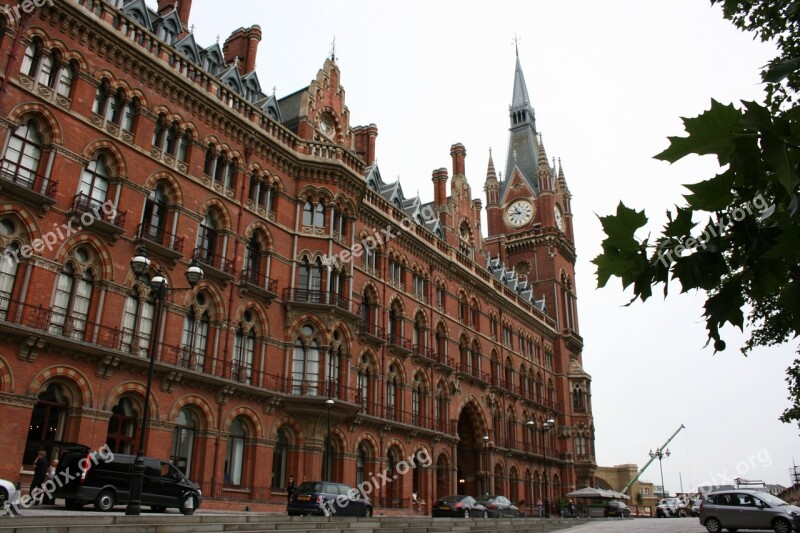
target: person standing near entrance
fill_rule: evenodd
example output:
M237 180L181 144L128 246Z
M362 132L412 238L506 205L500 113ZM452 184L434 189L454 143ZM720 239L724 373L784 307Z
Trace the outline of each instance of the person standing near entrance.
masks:
M286 489L287 493L287 497L288 501L290 501L294 492L295 492L296 488L293 476L291 476L290 475L288 484Z
M40 499L40 495L38 494L41 490L41 485L46 481L46 477L49 465L45 450L40 450L37 455L34 465L34 473L30 488L29 494L35 501ZM34 493L35 490L37 494Z

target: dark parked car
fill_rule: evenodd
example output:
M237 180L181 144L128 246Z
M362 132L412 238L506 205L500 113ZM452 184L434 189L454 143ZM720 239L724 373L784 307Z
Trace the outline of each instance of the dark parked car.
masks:
M293 494L287 505L287 514L291 516L304 515L345 516L363 516L368 517L372 516L373 508L371 502L363 497L359 491L341 483L318 481L302 482Z
M514 518L519 517L520 513L519 508L516 506L509 500L503 496L487 496L489 495L476 498L477 503L483 505L487 510L490 517L512 517Z
M709 533L719 533L724 528L731 532L740 529L753 529L772 530L778 533L789 533L793 531L800 531L800 507L788 504L784 501L766 492L749 489L733 489L708 493L701 506L699 518L700 524L704 525Z
M606 503L604 510L604 517L630 517L631 512L627 505L621 501L617 500L613 500Z
M109 512L116 505L128 504L133 464L137 456L121 454L111 454L101 458L88 447L80 446L66 449L61 455L56 473L60 478L70 480L58 487L53 494L53 498L64 498L67 508L78 509L89 503L93 503L96 510ZM144 457L145 469L142 488L141 505L150 507L153 512L161 512L171 507L178 508L183 514L190 515L201 505L202 497L200 488L169 462L154 458ZM62 476L62 472L68 473Z
M439 499L432 507L432 517L458 517L462 516L467 518L474 517L481 517L488 518L489 512L485 506L477 502L475 498L467 495L452 495Z

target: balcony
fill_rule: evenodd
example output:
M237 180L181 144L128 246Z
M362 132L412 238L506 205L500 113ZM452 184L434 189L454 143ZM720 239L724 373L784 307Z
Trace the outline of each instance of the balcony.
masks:
M254 269L248 267L242 270L239 284L240 296L249 293L261 297L262 300L266 300L266 303L270 303L277 295L277 281Z
M434 358L436 363L440 369L454 370L454 363L450 357L441 352L434 353Z
M406 356L412 353L412 346L409 340L398 334L394 333L390 333L387 338L389 350L401 356Z
M385 329L379 325L366 323L362 320L359 326L359 336L365 341L375 345L383 345L386 341L386 336Z
M331 311L334 313L350 319L357 319L358 317L353 311L352 301L348 298L340 295L333 291L315 290L292 288L285 288L283 294L283 298L287 307L296 307L316 311Z
M412 351L414 361L418 363L431 364L436 362L435 356L432 349L426 346L415 344Z
M140 243L146 244L147 250L155 255L171 261L174 265L177 261L182 256L184 244L184 238L167 232L148 223L143 223L138 226L134 240Z
M76 219L73 229L80 231L90 226L92 230L106 234L112 243L123 233L127 212L118 211L111 201L100 202L83 193L79 193L73 199L70 214Z
M39 209L41 215L54 204L58 183L38 174L7 159L2 159L0 163L0 188L7 192L7 194Z
M198 247L193 251L193 256L202 266L205 277L211 278L219 282L224 286L234 279L234 263L228 260L224 257L214 252L214 250L210 250L203 247Z

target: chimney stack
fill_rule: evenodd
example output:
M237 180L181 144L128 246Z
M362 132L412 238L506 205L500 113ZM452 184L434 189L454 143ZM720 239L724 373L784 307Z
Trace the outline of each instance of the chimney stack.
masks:
M259 25L254 25L248 29L240 28L234 31L226 40L223 46L224 59L228 64L232 62L238 57L238 67L241 75L249 73L255 70L258 45L262 38L262 32ZM182 3L186 0L181 0L181 7Z
M434 170L432 174L432 180L434 184L434 205L437 206L445 205L447 199L446 188L448 177L446 168L439 168L441 169Z
M466 152L465 148L462 143L458 143L451 146L450 154L451 154L453 166L453 176L460 175L465 175L465 160Z
M353 128L355 139L355 150L366 164L368 166L374 163L375 159L375 154L376 138L378 134L378 130L376 124L371 124L368 126L360 126Z

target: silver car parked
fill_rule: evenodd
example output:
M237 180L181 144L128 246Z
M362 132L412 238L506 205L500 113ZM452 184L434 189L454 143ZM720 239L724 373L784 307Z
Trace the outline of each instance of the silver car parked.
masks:
M720 533L724 528L731 532L740 529L755 529L772 530L778 533L789 533L793 531L800 531L800 507L788 504L782 500L766 492L749 489L736 489L712 492L706 495L706 499L701 504L699 519L700 523L705 526L709 533Z

